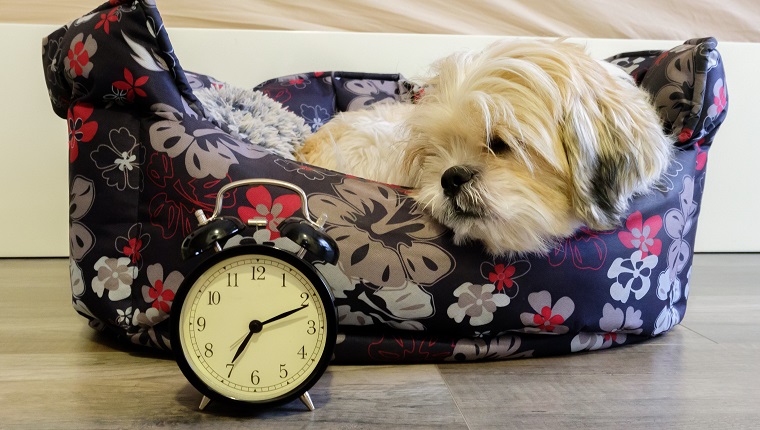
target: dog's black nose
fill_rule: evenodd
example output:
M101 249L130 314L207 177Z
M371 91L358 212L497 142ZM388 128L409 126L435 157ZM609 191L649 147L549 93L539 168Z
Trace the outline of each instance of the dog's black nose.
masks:
M447 169L441 176L441 185L446 196L451 197L456 196L459 192L462 186L471 181L475 175L475 171L465 166L455 166Z

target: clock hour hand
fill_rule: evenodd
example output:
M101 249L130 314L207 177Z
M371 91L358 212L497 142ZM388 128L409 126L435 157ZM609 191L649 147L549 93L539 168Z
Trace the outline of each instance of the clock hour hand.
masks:
M249 323L249 331L245 338L238 348L232 359L231 363L235 364L234 363L236 359L240 356L255 333L261 332L263 324L259 320L254 320Z

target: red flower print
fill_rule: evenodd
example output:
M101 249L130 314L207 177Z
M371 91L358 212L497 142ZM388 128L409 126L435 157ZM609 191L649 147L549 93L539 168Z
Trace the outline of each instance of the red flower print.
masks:
M291 216L297 210L301 208L301 199L295 194L288 194L280 196L273 201L271 195L263 185L249 189L246 193L246 197L252 207L241 206L238 210L238 215L244 222L250 219L257 218L265 218L267 221L267 228L271 233L270 239L273 240L280 237L277 225L286 218Z
M110 34L110 23L119 21L120 17L119 11L118 7L110 10L107 14L103 12L100 16L100 21L96 24L95 29L103 28L106 34Z
M383 362L415 362L438 361L451 356L455 346L452 342L439 341L437 338L418 337L413 334L405 334L403 337L399 336L387 337L383 336L371 342L367 349L368 356L374 361Z
M494 266L494 272L489 273L489 282L490 282L496 285L497 291L502 291L505 287L509 289L513 287L514 283L512 279L516 271L515 267L511 265L506 267L504 264L498 264Z
M64 59L64 64L65 70L69 78L74 79L78 77L88 78L90 73L94 66L90 59L97 52L97 43L91 34L85 39L84 34L80 33L73 38L69 48L67 55Z
M94 109L90 104L76 104L73 108L69 110L67 121L68 121L69 145L69 159L71 163L77 159L79 150L79 144L85 142L91 141L94 137L98 129L98 124L94 121L87 121L92 114Z
M125 67L124 72L125 81L117 81L112 84L113 87L119 90L126 91L126 98L128 102L133 102L135 98L135 95L142 97L146 97L147 93L139 87L148 82L149 76L144 76L140 77L135 80L131 72Z
M174 292L169 289L164 289L164 284L162 280L157 280L152 287L148 290L148 294L150 298L154 300L152 303L152 307L164 312L169 312L170 308L170 303L174 298Z
M540 314L533 314L533 322L536 327L540 330L546 332L553 332L557 326L562 324L565 320L561 315L557 314L552 315L552 310L549 306L545 306L541 309Z
M658 214L644 221L641 212L637 211L629 216L626 222L626 227L629 231L619 231L618 236L623 245L628 248L641 250L643 259L650 254L659 256L662 249L662 244L661 240L655 237L662 227L662 219Z
M279 88L274 91L269 89L262 90L263 93L270 98L284 105L291 100L292 96L291 92L285 88ZM285 108L290 110L288 106L285 106Z
M148 279L148 285L143 285L142 290L142 297L145 302L151 306L143 313L152 320L150 321L144 321L153 325L165 319L168 315L177 290L180 286L184 278L182 274L177 271L171 272L168 276L164 277L163 267L159 264L155 264L148 267L146 271Z
M166 187L168 181L174 178L174 171L172 159L166 153L160 152L156 152L151 155L147 170L147 176L153 183L162 188Z
M127 257L131 260L131 264L141 267L142 263L142 254L149 245L151 238L149 234L143 232L142 223L137 223L130 228L126 236L121 236L117 237L115 245L116 249L119 250Z
M666 58L669 54L669 51L664 51L655 61L655 65L659 65L662 60Z
M522 331L529 333L537 333L566 334L569 330L569 326L562 325L571 317L575 309L575 303L568 297L562 297L553 304L551 294L547 291L541 291L532 293L528 295L528 302L532 308L532 312L524 312L520 314L520 319L525 327Z
M83 42L78 42L73 49L69 50L67 57L70 60L71 68L74 72L75 76L81 76L83 73L83 69L89 62L89 54L85 48Z
M131 258L132 263L135 264L139 261L141 257L140 253L142 249L142 241L138 238L132 238L128 240L128 245L124 247L122 251L126 256Z
M684 127L678 136L678 142L683 143L687 141L691 138L693 134L693 130L685 128Z

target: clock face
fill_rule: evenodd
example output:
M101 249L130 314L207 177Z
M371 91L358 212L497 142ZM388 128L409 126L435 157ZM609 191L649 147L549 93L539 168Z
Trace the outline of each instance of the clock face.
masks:
M336 334L336 317L330 293L319 276L305 263L291 254L267 246L249 245L235 247L213 257L191 275L175 301L182 304L176 323L174 337L179 344L174 346L180 367L194 386L207 395L252 403L269 403L293 398L312 386L325 369L331 356Z

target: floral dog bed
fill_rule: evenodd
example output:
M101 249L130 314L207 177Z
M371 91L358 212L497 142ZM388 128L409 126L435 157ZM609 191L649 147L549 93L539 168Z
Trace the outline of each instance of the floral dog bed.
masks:
M53 108L69 125L71 282L74 308L95 328L117 338L167 351L173 295L186 274L199 260L181 261L180 241L195 227L194 210L212 211L217 190L233 181L256 176L289 181L305 189L313 212L328 214L327 232L338 242L342 256L337 266L320 266L334 290L341 328L334 361L345 363L450 361L547 356L631 344L662 334L681 321L686 309L693 250L708 151L727 110L727 96L722 62L714 39L691 40L670 50L620 54L609 60L630 72L652 95L669 132L678 136L679 152L662 185L653 194L638 198L619 230L611 231L580 230L547 255L524 258L493 258L476 246L454 246L450 233L416 208L403 189L350 177L288 160L231 135L207 119L193 91L221 83L209 77L182 70L154 2L114 0L49 35L44 42L44 70ZM401 99L409 95L409 88L400 76L323 72L272 79L256 88L301 117L315 130L339 110L361 108L385 98ZM246 218L254 214L270 219L268 229L257 233L256 240L281 243L275 225L298 210L297 198L281 189L236 189L225 201L224 213Z

